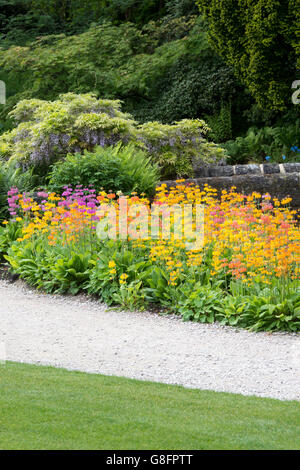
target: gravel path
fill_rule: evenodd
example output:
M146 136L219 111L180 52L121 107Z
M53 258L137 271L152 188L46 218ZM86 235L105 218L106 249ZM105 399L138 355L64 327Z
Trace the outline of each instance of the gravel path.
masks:
M106 310L105 306L84 297L51 296L34 292L19 282L12 284L0 280L0 346L0 350L6 350L6 359L13 361L49 365L75 370L183 385L188 387L286 399L300 399L300 334L280 334L252 333L218 325L183 323L180 319L148 313L137 313Z

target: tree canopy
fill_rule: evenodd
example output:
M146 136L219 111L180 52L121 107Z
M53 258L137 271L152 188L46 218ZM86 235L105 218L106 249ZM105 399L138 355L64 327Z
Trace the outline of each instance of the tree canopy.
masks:
M299 58L300 54L300 12L298 0L196 0L201 12L205 14L209 24L209 35L211 43L219 55L234 68L238 76L242 79L256 99L257 103L262 107L269 109L284 110L291 104L291 83L296 79L300 64Z

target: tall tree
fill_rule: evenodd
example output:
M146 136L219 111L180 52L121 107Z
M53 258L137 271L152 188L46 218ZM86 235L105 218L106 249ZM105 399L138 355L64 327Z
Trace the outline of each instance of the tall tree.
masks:
M196 0L200 10L206 17L209 23L209 34L211 43L215 49L229 64L233 66L237 74L245 83L261 108L284 110L291 104L291 84L297 77L297 70L299 70L299 49L300 15L299 0Z

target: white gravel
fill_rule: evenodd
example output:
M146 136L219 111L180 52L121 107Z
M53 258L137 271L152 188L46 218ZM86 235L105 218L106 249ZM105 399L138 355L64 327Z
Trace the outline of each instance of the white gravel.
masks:
M0 345L0 349L9 361L49 365L75 370L183 385L187 387L230 392L289 400L293 399L300 400L300 334L282 334L252 333L218 325L184 323L180 319L148 313L109 311L101 304L83 297L50 296L32 291L19 281L13 285L0 280Z

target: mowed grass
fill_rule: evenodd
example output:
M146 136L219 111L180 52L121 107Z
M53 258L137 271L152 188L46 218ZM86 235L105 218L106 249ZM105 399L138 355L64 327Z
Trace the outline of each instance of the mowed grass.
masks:
M186 389L182 387L76 372L72 372L60 369L13 363L0 364L0 449L7 449L150 449L300 449L300 403L214 392Z

